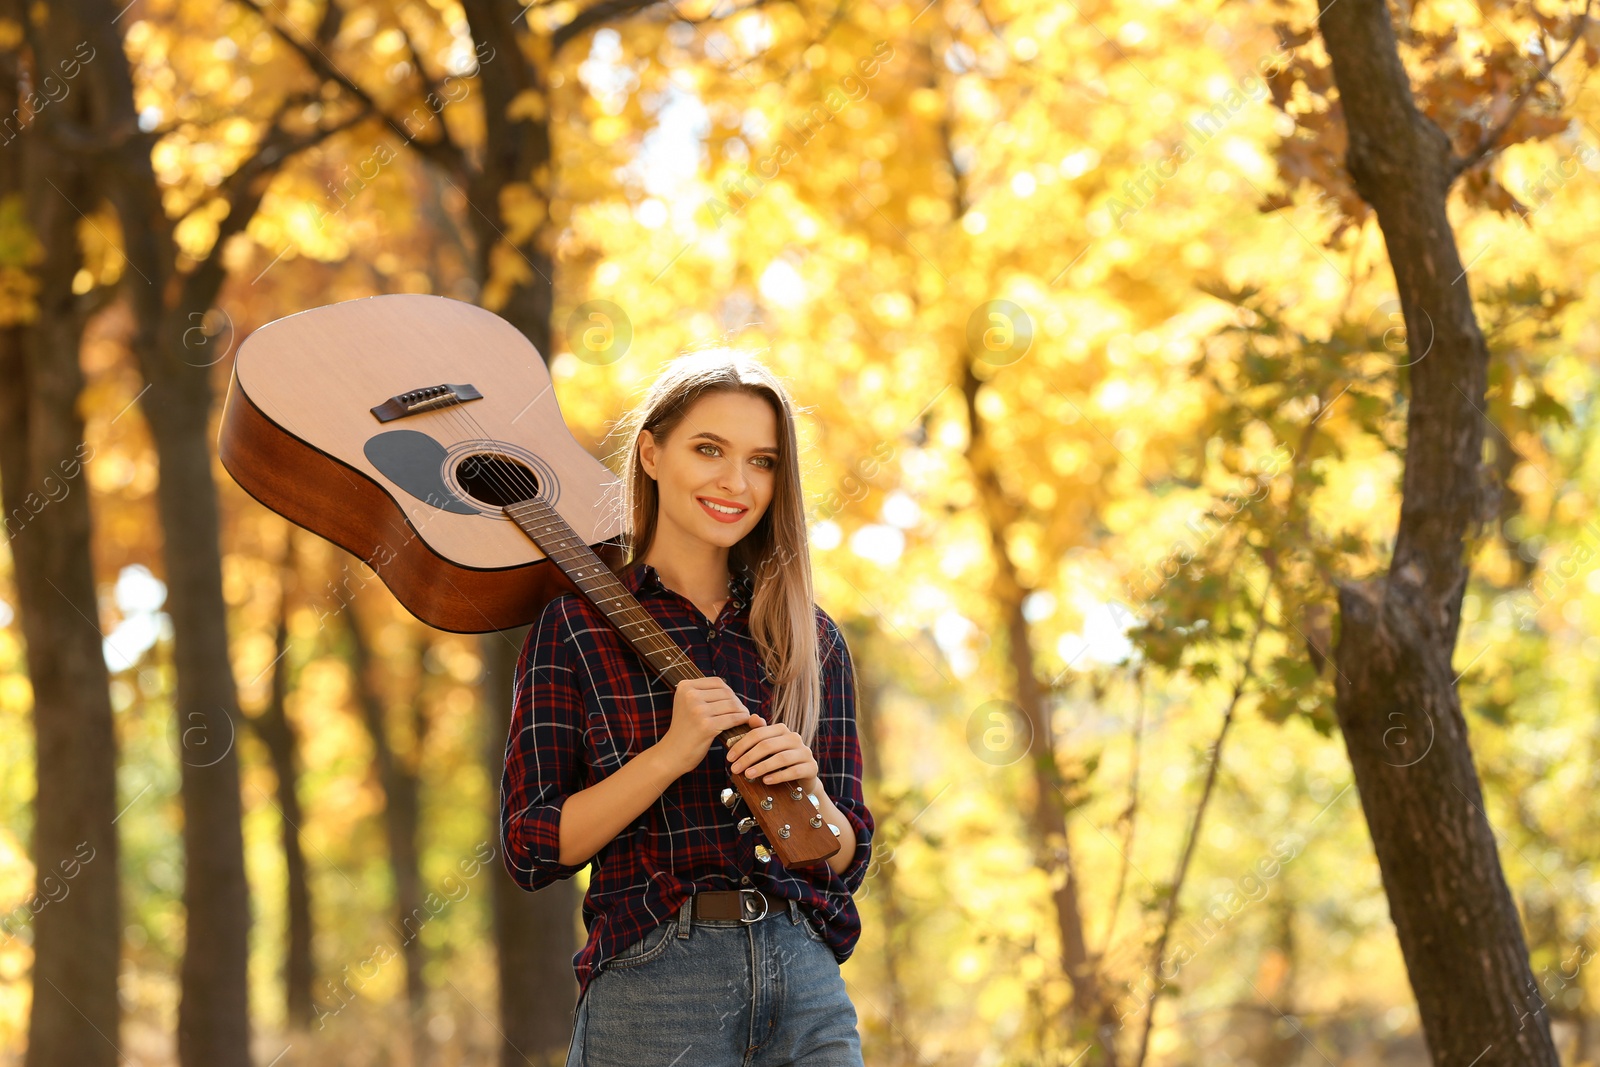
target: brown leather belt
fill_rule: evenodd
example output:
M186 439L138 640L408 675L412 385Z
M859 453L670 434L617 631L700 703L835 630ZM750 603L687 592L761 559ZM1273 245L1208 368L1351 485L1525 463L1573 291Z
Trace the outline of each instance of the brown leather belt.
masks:
M785 899L768 894L757 888L743 888L738 890L708 891L693 894L692 916L694 920L737 920L747 923L752 923L773 914L786 910L787 906Z

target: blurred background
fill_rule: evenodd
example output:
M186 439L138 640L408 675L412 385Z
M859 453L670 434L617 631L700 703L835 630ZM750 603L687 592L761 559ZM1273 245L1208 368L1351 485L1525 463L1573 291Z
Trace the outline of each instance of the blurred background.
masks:
M719 341L757 348L798 400L817 601L846 627L856 667L875 860L857 897L865 931L843 969L872 1067L1051 1064L1426 1065L1427 982L1456 981L1420 954L1409 970L1393 914L1411 849L1433 913L1498 915L1497 1011L1461 1010L1547 1043L1538 1055L1498 1042L1482 1063L1596 1063L1597 723L1596 417L1600 104L1585 88L1600 36L1581 5L1346 1L1324 14L1385 26L1425 125L1460 164L1441 183L1396 155L1359 192L1344 162L1352 139L1316 4L1104 0L397 0L12 0L0 5L0 444L7 546L0 562L0 1064L563 1064L587 875L526 895L502 870L495 817L518 631L462 636L423 626L360 560L259 505L219 465L215 442L235 352L255 327L304 309L379 293L436 293L495 310L538 346L572 434L616 470L616 422L680 350ZM1384 580L1407 504L1427 511L1449 489L1466 494L1458 613L1435 637L1434 691L1460 695L1356 735L1359 656L1335 658L1343 584ZM1402 293L1369 193L1432 198L1449 228L1423 228L1454 311ZM1401 479L1410 446L1451 436L1411 417L1423 367L1438 400L1471 404L1476 479ZM1363 802L1352 759L1410 787L1403 804ZM1492 930L1474 917L1452 943L1471 959ZM1450 555L1449 524L1405 542Z

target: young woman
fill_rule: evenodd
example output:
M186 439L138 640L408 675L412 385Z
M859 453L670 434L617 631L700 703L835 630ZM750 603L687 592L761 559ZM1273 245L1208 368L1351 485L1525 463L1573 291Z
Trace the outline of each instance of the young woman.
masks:
M573 959L580 990L566 1067L781 1067L861 1067L857 1018L838 967L853 951L862 927L852 895L865 878L875 821L863 800L852 659L837 624L814 604L793 407L783 383L750 355L719 348L672 361L622 429L629 451L622 480L631 560L617 576L705 676L668 688L585 597L569 593L552 600L529 633L518 664L502 788L501 833L505 866L531 892L594 865L582 910L588 941ZM735 773L763 783L799 783L818 798L822 816L838 830L839 852L823 863L791 870L756 854L757 834L736 828L748 811L719 802ZM741 724L752 728L730 747L718 735Z

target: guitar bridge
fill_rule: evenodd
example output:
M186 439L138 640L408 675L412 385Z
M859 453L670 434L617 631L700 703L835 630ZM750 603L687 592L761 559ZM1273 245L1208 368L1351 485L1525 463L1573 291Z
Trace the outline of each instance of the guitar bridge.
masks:
M427 412L481 398L482 394L471 384L439 384L399 394L370 409L381 423L408 416Z

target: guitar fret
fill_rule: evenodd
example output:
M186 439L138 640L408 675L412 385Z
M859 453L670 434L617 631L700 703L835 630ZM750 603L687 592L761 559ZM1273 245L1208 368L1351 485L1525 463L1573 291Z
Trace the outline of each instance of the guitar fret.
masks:
M681 680L702 676L692 660L635 599L610 568L543 498L533 498L506 506L504 510L548 557L609 620L671 687Z

